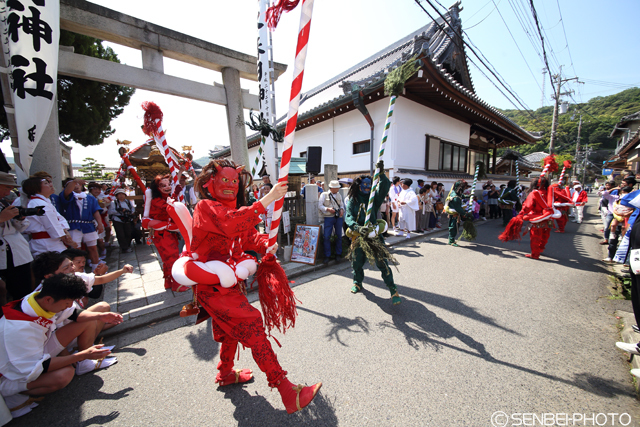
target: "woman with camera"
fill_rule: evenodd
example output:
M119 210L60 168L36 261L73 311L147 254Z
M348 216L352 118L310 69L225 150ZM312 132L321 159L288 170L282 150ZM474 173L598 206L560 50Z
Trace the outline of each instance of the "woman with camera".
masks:
M118 242L122 253L128 253L132 252L131 241L134 235L134 224L136 216L135 209L131 202L126 197L126 191L119 187L115 192L116 200L112 201L108 211L109 216L113 224Z
M14 188L18 186L13 175L4 172L0 172L0 225L0 277L6 282L6 289L13 299L20 299L32 292L31 267L32 256L29 248L29 244L21 234L29 225L29 220L22 216L19 208L11 205L6 198ZM4 300L0 302L6 303L6 295L1 295Z

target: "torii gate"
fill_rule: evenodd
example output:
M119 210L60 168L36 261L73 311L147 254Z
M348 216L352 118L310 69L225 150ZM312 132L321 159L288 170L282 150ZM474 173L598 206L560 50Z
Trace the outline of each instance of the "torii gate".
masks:
M257 58L252 56L183 34L83 0L60 0L60 25L61 29L141 50L143 69L73 53L72 49L60 46L58 73L63 75L158 92L226 106L232 158L238 163L250 166L247 149L245 127L237 125L238 121L244 121L243 108L259 110L259 97L241 88L240 77L257 82ZM59 145L58 119L57 108L53 108L50 120L33 156L31 172L45 170L51 173L55 184L61 181L62 163ZM217 71L222 73L223 85L215 83L210 85L164 74L163 59L165 57ZM16 161L20 158L15 154L18 145L12 110L11 92L7 74L1 74L4 102L11 133L12 147ZM286 70L287 66L279 63L273 63L274 81Z

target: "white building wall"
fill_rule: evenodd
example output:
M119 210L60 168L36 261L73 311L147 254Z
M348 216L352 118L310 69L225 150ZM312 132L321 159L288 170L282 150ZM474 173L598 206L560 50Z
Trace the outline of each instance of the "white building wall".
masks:
M429 134L445 141L465 146L469 146L470 125L450 117L410 100L401 97L397 100L394 112L397 123L397 130L394 136L393 144L398 144L394 164L395 168L410 169L425 169L425 158L426 140L425 135Z
M389 135L384 156L385 168L425 169L425 135L429 134L446 141L465 146L469 145L470 126L436 111L404 98L398 98L391 120ZM370 139L370 127L363 115L357 109L301 130L296 131L292 153L292 157L300 157L300 153L308 151L309 146L322 146L322 174L324 174L324 164L338 164L338 174L359 171L368 171L370 166L370 152L353 155L353 143ZM388 107L389 98L385 98L366 106L374 122L374 162L376 162L384 129ZM257 147L249 149L249 158L252 166L257 154ZM279 143L278 156L282 156L283 144Z

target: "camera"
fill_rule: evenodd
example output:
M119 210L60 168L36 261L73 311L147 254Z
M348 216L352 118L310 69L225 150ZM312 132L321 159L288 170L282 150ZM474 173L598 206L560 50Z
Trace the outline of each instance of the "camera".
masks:
M19 206L17 207L19 214L17 215L21 217L32 216L42 216L45 214L45 210L44 206L40 206L33 208L24 208Z
M119 208L117 209L116 209L119 215L122 222L134 222L136 214L124 208Z

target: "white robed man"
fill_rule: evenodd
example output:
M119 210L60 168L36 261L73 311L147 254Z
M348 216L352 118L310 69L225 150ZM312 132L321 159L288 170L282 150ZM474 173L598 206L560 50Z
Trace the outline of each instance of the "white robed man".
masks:
M418 198L411 186L413 182L411 179L407 178L401 181L402 191L398 194L397 203L399 210L398 235L401 236L406 233L406 239L410 238L410 231L416 229L415 217L415 213L419 208Z

